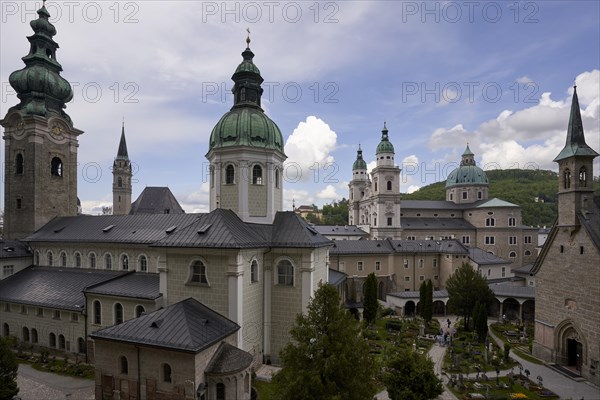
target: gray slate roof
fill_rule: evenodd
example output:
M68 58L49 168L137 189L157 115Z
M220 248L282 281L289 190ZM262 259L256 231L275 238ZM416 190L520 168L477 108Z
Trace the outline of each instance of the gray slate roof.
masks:
M159 290L159 274L155 273L132 272L122 277L90 286L85 291L85 293L97 294L124 297L131 297L152 300L159 298L161 294Z
M336 270L329 268L329 276L328 283L336 287L345 281L348 275L344 273L337 270Z
M114 271L106 271L72 268L46 267L29 267L5 279L0 282L0 301L44 307L75 311L83 311L85 304L85 298L83 292L85 288L114 278L124 274L124 272Z
M535 298L535 287L527 286L519 286L508 284L490 284L489 287L493 291L495 296L508 297L514 297L533 299Z
M55 218L43 227L24 240L31 242L91 242L114 243L128 243L149 244L161 239L167 235L166 230L173 227L179 229L190 224L202 214L142 214L140 215L116 215L94 216L79 216Z
M22 242L17 240L4 240L0 239L0 259L5 259L27 257L31 257L32 254L27 243Z
M420 297L420 292L418 291L401 291L403 292L388 293L388 295L399 298L414 299L414 298L419 299ZM445 298L449 297L447 289L437 291L433 291L433 298Z
M226 374L232 374L243 370L249 367L253 360L252 355L226 342L222 342L213 356L205 371L205 373L213 375Z
M161 247L189 247L230 248L272 247L307 247L312 248L328 246L333 242L320 234L300 217L292 212L278 212L272 225L247 223L243 222L232 210L217 209L207 214L147 214L112 216L84 216L56 218L28 237L25 241L36 242L90 243L124 243L145 244Z
M475 247L469 247L469 258L479 265L488 265L509 264L513 262L508 260L507 260L486 251L482 249Z
M433 253L456 254L468 254L468 249L454 239L442 240L395 240L385 239L383 240L345 241L336 241L330 251L330 255L371 254L411 253Z
M510 270L514 273L525 274L533 273L532 272L534 264L532 262L531 264L527 264L520 267L514 268Z
M131 205L130 215L143 214L183 214L185 212L176 199L168 187L146 187L138 197Z
M98 331L90 335L93 339L102 339L163 348L188 352L197 353L238 331L239 327L237 324L192 298L189 298L164 308L153 312Z
M424 229L422 230L430 229L434 230L447 229L457 230L458 229L466 229L473 230L477 229L471 224L462 218L446 218L424 217L403 217L401 220L402 227L406 229Z
M412 210L416 209L449 210L465 210L477 208L492 207L519 207L516 205L497 198L491 198L493 199L480 200L470 203L456 204L452 202L443 200L402 200L402 209L406 210L410 209Z
M335 225L314 225L313 228L323 235L338 236L368 236L368 233L354 225L347 225L343 226Z

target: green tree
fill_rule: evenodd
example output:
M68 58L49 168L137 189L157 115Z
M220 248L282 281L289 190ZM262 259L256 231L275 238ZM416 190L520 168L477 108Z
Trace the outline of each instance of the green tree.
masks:
M488 331L488 327L487 320L488 314L486 305L477 301L473 310L473 314L472 316L474 329L478 336L480 342L484 342L487 336Z
M290 400L362 400L372 398L376 391L374 379L375 369L368 344L362 335L361 326L341 305L337 290L329 284L321 285L310 302L306 313L298 315L290 333L292 339L281 352L282 369L273 379L275 398Z
M8 338L0 338L0 400L10 400L19 393L19 389L16 380L17 377L18 365L17 359L11 348Z
M364 306L363 311L363 317L368 324L371 324L375 320L377 316L377 312L379 305L377 297L377 282L375 274L371 272L367 277L365 284Z
M420 314L427 324L431 323L433 312L433 286L431 280L427 280L422 283L419 290L420 294L420 300L419 304L420 310Z
M387 388L388 394L392 400L424 400L433 399L443 393L443 387L441 382L434 372L434 364L428 357L406 348L400 348L396 353L391 356L387 364L387 369L383 376L383 381Z
M446 282L446 286L449 296L448 306L450 310L458 314L464 318L466 330L470 330L470 321L475 305L478 301L487 308L494 300L494 296L485 279L476 272L470 264L464 262L450 277Z

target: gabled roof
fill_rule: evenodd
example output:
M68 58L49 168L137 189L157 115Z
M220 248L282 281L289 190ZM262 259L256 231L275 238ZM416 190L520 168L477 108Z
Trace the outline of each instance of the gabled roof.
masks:
M149 244L161 239L166 236L169 228L175 227L175 231L192 223L203 214L143 214L137 215L76 216L55 218L24 240L30 242L90 242L113 243L128 243Z
M343 226L335 225L314 225L313 228L323 235L336 236L368 236L368 233L354 225L347 225Z
M479 265L495 265L502 264L506 265L512 263L512 261L507 260L493 254L482 249L475 247L469 247L469 258Z
M153 246L162 247L196 247L231 248L248 248L253 247L268 246L268 238L261 235L253 228L253 224L244 223L233 211L225 209L216 209L207 214L198 214L192 223L165 236L153 244Z
M329 276L328 283L332 285L337 287L338 286L346 280L347 276L345 273L329 268Z
M168 187L146 187L135 201L131 205L130 215L143 214L183 214L185 212L176 199Z
M126 275L122 277L90 286L85 291L85 293L97 294L124 297L131 297L152 300L159 298L161 294L159 290L159 274L154 273L135 272Z
M75 268L43 267L29 267L5 279L0 282L0 301L75 311L83 311L85 307L85 298L83 292L85 288L99 283L108 281L126 273L121 271L105 271Z
M517 205L497 198L493 198L483 202L477 205L475 208L481 208L500 207L520 207Z
M205 371L206 374L214 375L227 374L232 374L243 370L249 367L253 360L252 355L226 342L222 342L213 356Z
M27 257L31 257L32 254L27 243L16 240L4 240L0 239L0 259L5 259Z
M289 211L287 212L278 212L275 217L272 227L272 231L270 241L272 247L321 247L330 246L333 242L322 235L294 212Z
M430 230L450 229L453 230L462 229L477 230L473 225L462 218L448 218L426 217L402 217L401 221L402 227L411 230L415 229Z
M98 331L90 335L93 339L102 339L140 345L144 345L188 352L197 353L237 332L239 328L237 324L192 298L190 298L153 312Z

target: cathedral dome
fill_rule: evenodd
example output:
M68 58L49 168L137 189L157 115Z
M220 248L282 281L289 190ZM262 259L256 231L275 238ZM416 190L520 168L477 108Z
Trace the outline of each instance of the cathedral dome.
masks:
M365 170L367 169L367 165L363 158L362 154L362 150L359 144L359 148L357 152L357 158L353 164L352 170Z
M476 166L474 159L474 154L467 144L467 146L463 154L460 166L452 171L448 176L446 182L446 188L464 185L488 185L489 181L485 172L480 167Z
M394 148L393 144L389 141L388 132L388 130L385 123L382 132L382 137L380 142L376 148L376 155L383 153L394 153Z
M211 149L232 146L248 146L275 149L283 152L283 138L279 128L261 109L252 107L234 107L221 118L212 131L209 145Z

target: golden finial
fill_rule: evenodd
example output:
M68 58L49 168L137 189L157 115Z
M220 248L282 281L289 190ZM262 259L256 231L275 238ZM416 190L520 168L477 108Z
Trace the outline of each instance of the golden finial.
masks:
M247 32L247 36L246 41L248 49L251 41L250 36L250 31L249 26L246 30Z

